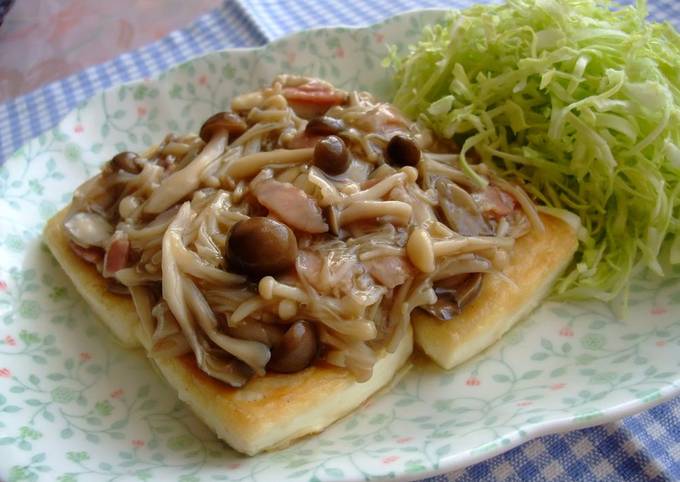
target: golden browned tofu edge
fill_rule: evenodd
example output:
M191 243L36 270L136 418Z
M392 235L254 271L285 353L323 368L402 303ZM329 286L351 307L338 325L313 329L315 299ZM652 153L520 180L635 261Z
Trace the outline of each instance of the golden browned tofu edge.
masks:
M132 348L141 346L136 334L136 328L139 323L138 317L133 303L130 298L112 293L107 288L106 282L92 264L86 262L76 255L70 247L68 238L61 226L69 207L60 211L47 222L43 234L43 240L63 270L71 280L79 294L83 297L90 307L124 346Z
M449 369L464 362L490 346L503 336L515 323L525 317L538 306L548 293L555 281L571 261L578 245L577 234L571 226L558 218L541 214L546 231L534 230L517 240L510 263L503 271L504 275L514 282L515 286L496 274L486 275L479 295L460 315L449 321L441 321L419 310L412 315L416 345L443 368Z

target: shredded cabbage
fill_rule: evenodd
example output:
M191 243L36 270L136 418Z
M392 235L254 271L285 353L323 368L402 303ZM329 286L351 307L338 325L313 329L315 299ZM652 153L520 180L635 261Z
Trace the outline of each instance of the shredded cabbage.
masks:
M567 209L579 215L584 228L579 251L572 267L557 284L554 292L563 299L596 298L626 307L631 276L647 268L663 276L660 254L663 242L668 241L670 263L680 262L680 35L671 25L646 22L646 1L627 7L603 0L508 0L504 5L478 5L463 11L452 10L442 25L427 26L420 41L403 57L393 48L385 64L395 69L398 87L393 101L409 116L420 117L442 136L455 140L461 147L461 167L479 182L483 182L467 164L472 151L503 176L520 182L536 201L549 207Z

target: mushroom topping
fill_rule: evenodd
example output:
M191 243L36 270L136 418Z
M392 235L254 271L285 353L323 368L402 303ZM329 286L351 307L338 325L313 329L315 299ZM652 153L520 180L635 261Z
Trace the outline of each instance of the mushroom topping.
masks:
M246 125L235 113L219 113L209 118L203 125L201 129L201 138L207 143L200 153L185 167L175 172L165 179L157 190L153 192L147 201L144 209L146 213L156 214L161 213L200 187L200 177L204 169L214 160L223 153L230 137L237 137L245 131Z
M416 166L420 160L421 154L420 150L414 141L410 137L398 134L391 138L387 145L385 152L387 163L400 166Z
M328 225L324 222L321 210L316 201L302 190L290 183L284 183L270 179L259 183L253 189L255 196L260 204L264 206L287 224L298 230L315 234L328 232Z
M256 279L269 275L277 274L288 270L294 267L297 254L297 240L291 229L284 224L270 218L260 217L253 217L237 222L231 229L228 240L226 257L228 261L228 268Z
M229 133L229 140L233 141L246 131L248 127L245 121L238 115L232 112L220 112L207 119L201 128L199 135L204 142L208 143L215 136L225 131Z
M225 175L237 179L251 177L256 175L268 166L290 164L299 164L307 162L313 157L313 148L309 147L308 148L292 149L280 149L264 152L260 152L244 156L233 160L227 167L225 171Z
M427 129L403 117L396 108L364 92L344 92L320 80L282 75L269 87L234 98L231 111L214 114L200 126L200 134L170 135L144 153L120 152L108 161L100 174L78 187L62 228L74 253L91 264L114 291L131 296L147 338L143 341L152 358L193 354L198 370L238 388L254 375L269 372L294 373L314 365L317 357L329 364L349 370L360 381L368 380L382 350L394 351L407 332L412 311L419 308L440 319L451 319L467 308L483 307L481 299L464 309L480 292L483 274L501 272L511 258L513 243L533 225L540 228L540 218L523 189L496 177L485 165L472 166L489 183L485 190L476 186L457 166L455 147L431 138Z
M271 358L266 369L280 373L294 373L302 370L310 366L317 354L318 348L317 337L313 325L306 321L298 321L292 324L283 336L280 343L273 349Z
M416 169L412 167L404 167L398 171L382 179L370 179L362 184L363 190L353 194L340 201L344 204L348 204L366 200L373 200L381 198L398 186L403 185L404 182L415 182L418 177L418 173Z
M342 174L348 169L350 161L348 150L343 140L335 135L329 135L317 143L314 149L313 161L316 166L327 174L333 176Z
M321 117L316 117L310 120L306 126L304 132L309 135L316 136L325 136L336 135L345 129L344 122L340 119L328 116L319 116Z
M330 232L336 236L340 234L339 216L337 208L329 204L324 210L325 217L328 222Z
M494 232L482 215L481 210L471 195L462 188L450 180L445 178L439 178L436 182L436 187L438 195L440 210L448 226L460 234L467 236L490 235Z
M258 284L258 290L261 297L266 300L270 300L276 297L290 299L300 303L309 303L309 297L301 288L284 284L277 281L271 276L263 277Z
M247 340L254 340L271 347L280 343L283 336L283 329L278 325L268 323L264 323L251 319L244 323L240 323L232 327L226 327L222 330L227 334L234 337Z
M439 281L434 284L434 291L437 296L437 300L434 304L421 306L425 311L443 321L448 321L461 313L463 308L476 298L481 290L483 277L482 273L471 273L458 275Z
M362 220L384 218L395 224L407 225L410 220L412 212L412 208L409 204L399 201L357 201L342 210L339 219L339 224L343 226L350 223Z
M410 261L421 271L427 273L434 271L435 267L435 258L442 256L449 256L492 248L511 248L514 244L514 238L507 238L490 236L486 237L463 237L433 241L428 233L422 228L415 228L412 232L406 246L406 251Z
M177 157L172 154L164 154L157 159L157 164L168 172L172 172L174 170L178 167L177 162Z
M99 214L87 212L79 212L72 216L64 223L64 227L72 240L78 244L84 247L94 246L99 247L104 247L105 243L110 239L113 232L113 228L105 218Z
M121 170L134 174L141 172L142 168L138 161L139 157L136 153L125 151L123 151L113 157L109 162L105 169L115 173Z

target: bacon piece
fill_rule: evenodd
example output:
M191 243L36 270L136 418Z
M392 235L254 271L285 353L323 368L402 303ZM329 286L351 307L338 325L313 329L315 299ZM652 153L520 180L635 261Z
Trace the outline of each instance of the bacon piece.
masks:
M311 285L320 293L326 294L330 293L337 297L352 290L353 280L354 275L360 268L355 256L350 254L331 251L325 254L321 254L303 249L298 252L298 257L296 263L296 267L299 277Z
M371 110L356 121L357 125L365 130L375 132L383 135L389 138L397 134L409 136L410 134L408 127L410 123L406 119L401 113L397 111L395 107L388 104L380 103L377 108Z
M514 198L509 194L495 186L489 185L484 191L473 193L472 196L486 217L491 217L498 219L511 214L515 208L516 202Z
M326 105L329 107L333 105L340 105L346 101L347 93L334 89L327 84L312 81L296 86L287 86L283 88L283 95L288 100Z
M314 234L328 232L328 225L324 222L321 210L316 201L299 188L289 183L284 183L270 179L257 184L253 190L258 202L270 210L275 216L288 225L298 230Z
M85 248L79 245L72 241L69 241L69 245L73 252L81 258L87 262L92 264L96 264L104 258L104 252L101 248L97 247L91 247Z
M104 276L111 275L127 266L129 254L130 243L126 236L113 239L106 253L104 261Z
M332 106L345 104L348 95L344 92L334 89L326 84L312 81L298 86L287 86L283 88L283 94L289 104L297 114L304 118L311 118L322 115Z
M410 264L402 257L393 255L370 259L364 262L366 269L373 278L387 288L391 289L402 284L414 275Z

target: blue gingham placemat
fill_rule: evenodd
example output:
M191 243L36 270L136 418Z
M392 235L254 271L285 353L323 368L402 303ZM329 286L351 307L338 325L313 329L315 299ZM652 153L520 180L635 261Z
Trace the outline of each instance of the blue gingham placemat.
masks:
M400 12L427 7L464 7L470 4L470 0L378 0L367 2L360 0L226 0L222 7L204 15L186 28L172 33L161 40L102 64L94 66L28 94L0 104L0 165L15 150L32 138L55 125L72 109L97 92L110 86L159 73L173 65L205 52L231 47L256 46L295 31L329 25L360 25L373 23ZM518 481L539 480L570 481L577 480L680 481L680 399L676 398L640 414L613 423L563 434L540 437L494 458L451 474L430 478L429 482L488 480ZM680 0L649 0L649 15L656 21L668 20L680 28Z

